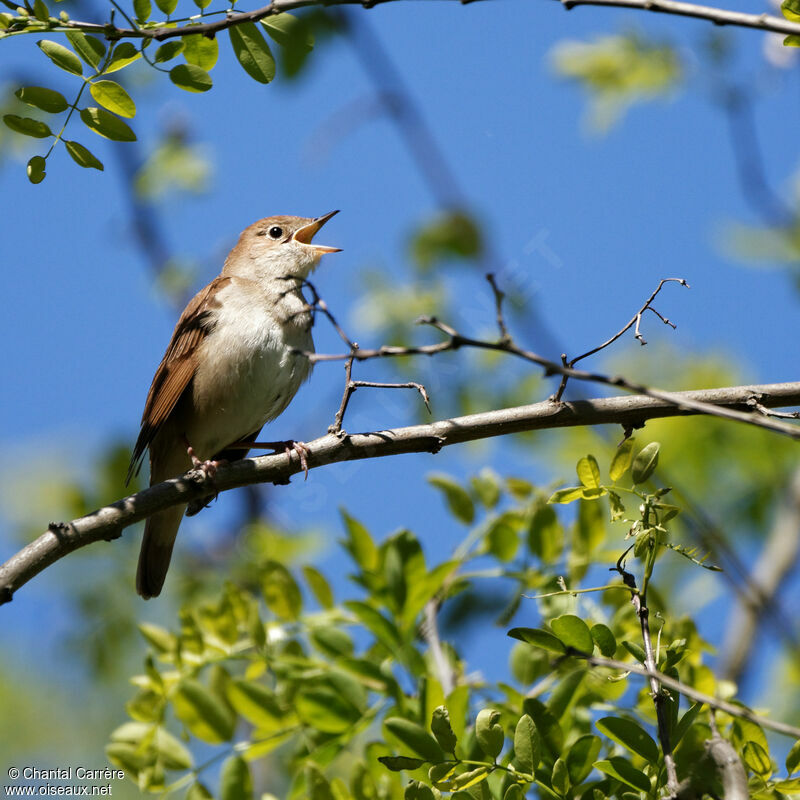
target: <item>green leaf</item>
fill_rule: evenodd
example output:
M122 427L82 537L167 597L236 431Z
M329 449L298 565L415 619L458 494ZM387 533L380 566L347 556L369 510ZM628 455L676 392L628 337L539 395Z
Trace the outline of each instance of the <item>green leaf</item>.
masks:
M298 619L302 610L302 597L299 587L290 572L283 565L276 561L267 561L262 570L262 590L268 608L281 619L293 621Z
M378 758L378 761L388 768L389 770L397 772L406 770L411 771L416 769L426 763L426 760L404 756L383 756Z
M93 131L103 137L116 141L136 141L136 135L127 124L118 117L105 110L94 107L89 107L81 110L80 115L82 121Z
M487 765L463 773L457 776L452 782L452 789L467 789L480 783L486 780L490 773L491 767Z
M214 67L218 59L219 47L216 37L210 38L201 34L183 36L184 50L184 56L187 62L203 69L209 71Z
M221 770L220 781L220 800L252 800L253 796L252 780L247 762L241 756L235 755L224 760Z
M230 681L226 688L227 699L235 711L258 728L271 731L280 729L283 713L273 691L260 683L244 679L237 678Z
M152 12L152 6L150 0L133 0L133 7L136 18L140 23L149 20Z
M177 770L184 770L192 768L193 762L191 754L185 746L174 736L162 727L158 727L156 734L156 750L165 768Z
M175 636L164 628L147 622L138 623L138 629L145 640L159 653L171 653L176 650L177 640ZM83 165L72 153L72 150L68 147L69 152L81 166L94 166L90 164ZM78 144L78 148L82 147Z
M185 45L183 39L174 39L166 42L158 47L152 59L157 63L165 63L175 58L185 49Z
M531 517L528 532L528 546L531 552L545 563L552 563L558 559L563 548L564 532L554 509L547 505L539 505Z
M63 111L68 107L68 103L61 93L57 91L42 87L33 86L31 87L22 87L15 92L15 95L18 99L27 104L49 113L59 113Z
M110 111L124 117L132 118L136 113L136 105L122 86L114 81L108 80L100 80L91 84L90 89L91 94L95 101Z
M211 78L207 72L196 66L191 64L181 64L172 68L169 73L171 81L178 87L190 92L199 93L205 92L212 88L213 83Z
M612 481L616 483L627 471L632 463L633 449L635 442L635 438L631 437L627 437L617 447L611 462L609 469L609 476Z
M397 717L390 717L384 720L384 727L386 732L397 740L419 757L427 761L437 763L444 760L444 753L435 739L420 725L408 719Z
M248 22L229 28L230 41L237 59L246 72L256 81L266 84L273 80L275 73L275 62L268 44L255 24Z
M606 536L606 527L604 509L598 503L583 499L579 500L578 513L573 540L573 552L587 563L592 553L603 544Z
M671 736L671 744L673 748L676 748L697 717L703 706L701 702L696 702L684 713L680 720L674 728L674 731Z
M600 470L596 458L592 455L581 457L577 463L576 469L578 477L582 485L587 488L599 488L600 484Z
M452 728L448 710L443 704L434 709L432 716L431 729L438 743L445 752L454 754L457 743L457 738Z
M207 788L201 782L196 782L191 785L186 794L185 800L214 800L213 796Z
M467 491L447 474L430 474L427 479L430 484L443 492L450 510L457 519L466 524L471 524L475 516L474 504Z
M796 47L800 47L800 35L788 35L783 39L782 44L785 46ZM800 22L800 18L798 18L797 22Z
M568 753L566 759L567 770L571 784L576 786L583 782L592 771L594 762L601 749L602 742L600 738L591 734L587 734L575 740Z
M216 744L229 740L234 733L234 720L227 708L211 691L194 679L184 679L176 688L171 697L176 716L195 737L209 743Z
M347 539L342 543L350 553L356 563L364 572L374 571L378 565L378 549L366 527L344 510L340 508L340 513L347 532Z
M625 639L622 644L635 659L641 663L646 662L646 655L644 649L639 644Z
M479 474L470 478L470 483L474 493L482 504L488 509L494 508L500 500L501 494L500 480L496 474L489 468L483 468Z
M596 728L614 741L643 758L650 764L655 765L659 758L659 749L657 744L647 732L637 723L632 720L620 717L604 717L595 722Z
M566 796L569 788L569 777L566 762L560 757L554 762L551 779L551 785L554 791L563 797Z
M411 255L421 272L427 272L435 265L441 262L456 259L466 260L475 258L481 254L483 247L480 229L471 216L462 211L446 211L422 226L411 239Z
M781 7L782 12L785 18L794 22L800 22L800 0L783 0Z
M21 117L17 115L9 114L3 115L3 120L7 127L20 134L36 138L45 138L53 135L49 127L46 123L27 117Z
M528 714L524 714L517 723L514 736L514 762L518 770L532 776L541 758L541 740L533 720Z
M640 791L649 793L651 788L650 781L645 774L631 765L626 759L619 757L612 757L612 758L595 762L594 767L600 771Z
M36 43L49 59L58 67L72 74L78 75L82 75L82 66L79 58L71 51L62 45L50 40L41 40Z
M80 57L92 68L97 69L106 52L106 48L103 42L99 39L91 35L87 35L80 31L67 31L66 37Z
M495 556L499 561L507 563L512 561L518 550L520 542L518 530L518 516L510 511L495 518L490 522L485 536L488 552Z
M276 15L272 15L261 19L260 22L272 39L281 46L292 46L298 39L310 51L314 46L314 37L312 31L305 21L285 12Z
M553 632L566 647L584 653L591 654L594 648L594 642L589 629L585 622L575 615L566 614L552 619L550 625Z
M790 776L800 768L800 738L792 747L787 755L785 763L788 775Z
M521 786L517 783L512 783L507 787L503 796L503 800L524 800L524 792Z
M268 35L282 47L284 69L289 78L295 75L303 68L314 45L314 36L311 27L304 19L295 17L287 13L282 13L259 20Z
M647 445L638 453L633 462L632 469L632 479L635 484L639 484L645 482L651 476L657 465L660 447L660 443L656 442L652 442Z
M503 748L505 739L503 729L497 722L500 717L500 713L494 709L483 709L478 713L475 725L476 735L477 740L480 747L486 755L494 760L499 756Z
M547 502L550 504L567 504L584 497L584 487L570 487L558 490L551 495Z
M320 651L329 658L333 659L342 658L348 658L353 655L354 647L352 639L345 631L338 627L327 624L311 628L309 635L311 643Z
M27 176L29 180L32 184L37 184L42 182L46 175L45 166L46 168L46 160L40 156L33 156L28 162L26 170Z
M768 778L772 773L772 764L768 753L762 746L757 743L749 740L745 745L742 754L745 763L751 770L764 779Z
M179 0L155 0L157 6L162 13L168 16L172 14L176 8Z
M331 609L334 605L334 598L332 590L325 577L316 568L309 566L303 566L302 569L305 579L315 598L321 607L325 609Z
M560 640L550 632L540 629L519 627L508 630L508 636L558 654L564 654L566 649Z
M206 8L210 4L212 0L193 0L196 6L202 10Z
M617 644L612 631L605 625L601 623L597 623L591 627L591 636L594 642L597 646L602 655L608 658L612 658L616 652Z
M42 0L35 0L33 7L34 16L39 20L46 23L49 20L50 14L48 7Z
M141 52L136 49L132 43L128 42L122 42L114 48L111 58L103 71L104 76L119 70L141 57Z
M298 716L302 721L311 727L324 733L339 734L347 731L362 718L362 712L350 700L332 686L324 683L317 683L302 688L295 698L295 709Z
M402 640L399 632L394 622L386 617L379 611L361 601L345 601L344 606L353 613L356 617L376 638L380 642L392 652L401 646Z

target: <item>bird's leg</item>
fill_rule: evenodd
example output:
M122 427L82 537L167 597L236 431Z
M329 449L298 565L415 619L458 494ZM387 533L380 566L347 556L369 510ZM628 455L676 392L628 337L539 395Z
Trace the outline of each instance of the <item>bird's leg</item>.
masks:
M308 476L308 468L307 457L311 452L305 443L293 440L284 440L275 442L239 442L229 447L239 449L270 449L277 453L283 451L291 463L292 452L297 454L306 481Z

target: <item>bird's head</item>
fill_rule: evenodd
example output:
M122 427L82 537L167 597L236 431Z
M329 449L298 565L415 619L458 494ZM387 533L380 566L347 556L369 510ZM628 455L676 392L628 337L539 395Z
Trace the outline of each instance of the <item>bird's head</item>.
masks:
M275 216L260 220L243 231L237 245L228 258L225 271L229 274L233 272L240 274L244 271L255 269L258 277L262 279L292 277L304 279L315 269L321 256L327 253L340 252L339 248L312 243L314 236L325 223L339 211L334 211L317 218L308 218L293 216Z

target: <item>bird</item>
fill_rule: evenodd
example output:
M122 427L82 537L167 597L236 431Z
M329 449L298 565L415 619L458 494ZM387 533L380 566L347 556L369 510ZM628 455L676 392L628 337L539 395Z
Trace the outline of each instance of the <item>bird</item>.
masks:
M169 344L152 380L143 412L139 434L133 450L126 485L139 471L149 449L150 486L195 468L201 468L212 481L218 464L247 455L263 425L281 415L311 372L313 312L301 291L323 255L342 250L312 242L317 231L339 211L334 211L320 217L276 216L264 218L246 228L225 260L221 273L191 299L178 320ZM188 506L184 504L155 513L146 520L136 575L136 590L145 600L159 595L163 587L178 530ZM292 442L304 465L303 445Z

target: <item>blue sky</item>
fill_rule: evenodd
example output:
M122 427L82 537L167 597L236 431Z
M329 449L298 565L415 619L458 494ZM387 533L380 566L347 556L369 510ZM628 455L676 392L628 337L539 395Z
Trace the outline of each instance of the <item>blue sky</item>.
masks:
M739 360L753 383L797 379L797 298L785 273L768 265L755 270L730 259L717 245L726 221L754 221L738 187L725 119L709 101L712 88L691 48L710 32L706 24L661 16L587 8L565 13L557 2L504 1L469 3L397 2L363 12L401 70L495 250L533 296L544 323L567 353L586 350L622 325L663 276L685 277L693 289L668 288L658 308L679 325L673 333L649 320L645 337L655 345L666 340L680 353L718 352ZM18 516L7 487L18 462L30 470L87 469L99 444L112 435L134 440L147 387L174 325L176 312L159 296L132 236L118 163L110 146L76 124L75 137L91 147L107 165L106 173L78 169L61 150L52 158L44 184L29 185L22 164L7 160L0 171L0 195L4 200L5 312L0 318L6 384L0 421L6 513L0 516L0 547L10 555L9 518ZM326 259L314 282L361 344L373 343L354 317L359 269L367 265L403 277L407 234L437 208L389 120L369 119L338 137L329 120L372 96L372 87L349 47L339 40L325 43L302 81L261 86L246 77L224 41L211 93L192 96L166 83L144 90L135 125L145 149L171 114L184 117L213 160L214 176L210 193L167 201L161 210L171 250L207 264L200 283L214 277L240 230L258 218L279 212L315 216L336 208L343 210L325 229L324 242L344 249ZM334 467L313 472L306 483L296 481L278 497L278 511L300 524L338 530L334 509L343 504L382 535L401 524L436 540L443 551L457 540L437 494L424 487L422 476L433 468L467 476L481 463L469 449L437 455L381 460L343 474ZM607 137L591 136L581 127L585 97L553 76L546 54L556 41L632 27L667 37L684 49L690 68L684 87L673 99L635 107ZM732 71L743 76L763 75L757 120L770 178L785 192L797 164L797 75L770 71L761 57L762 34L741 30L730 34L742 49ZM341 396L341 367L322 365L268 437L310 439L324 432ZM32 617L44 621L47 600L60 584L57 565L26 586L8 612L13 629L33 657L47 653L47 642L24 631ZM1 42L6 74L72 91L68 76L55 73L27 36ZM365 402L360 395L349 425L388 427L416 420L416 399ZM463 271L461 323L484 331L493 319L480 275ZM183 525L179 547L225 512L224 507ZM329 329L318 330L318 350L340 349ZM514 469L542 470L517 454ZM729 2L727 7L750 11L751 4ZM318 142L326 142L323 156L310 150Z

